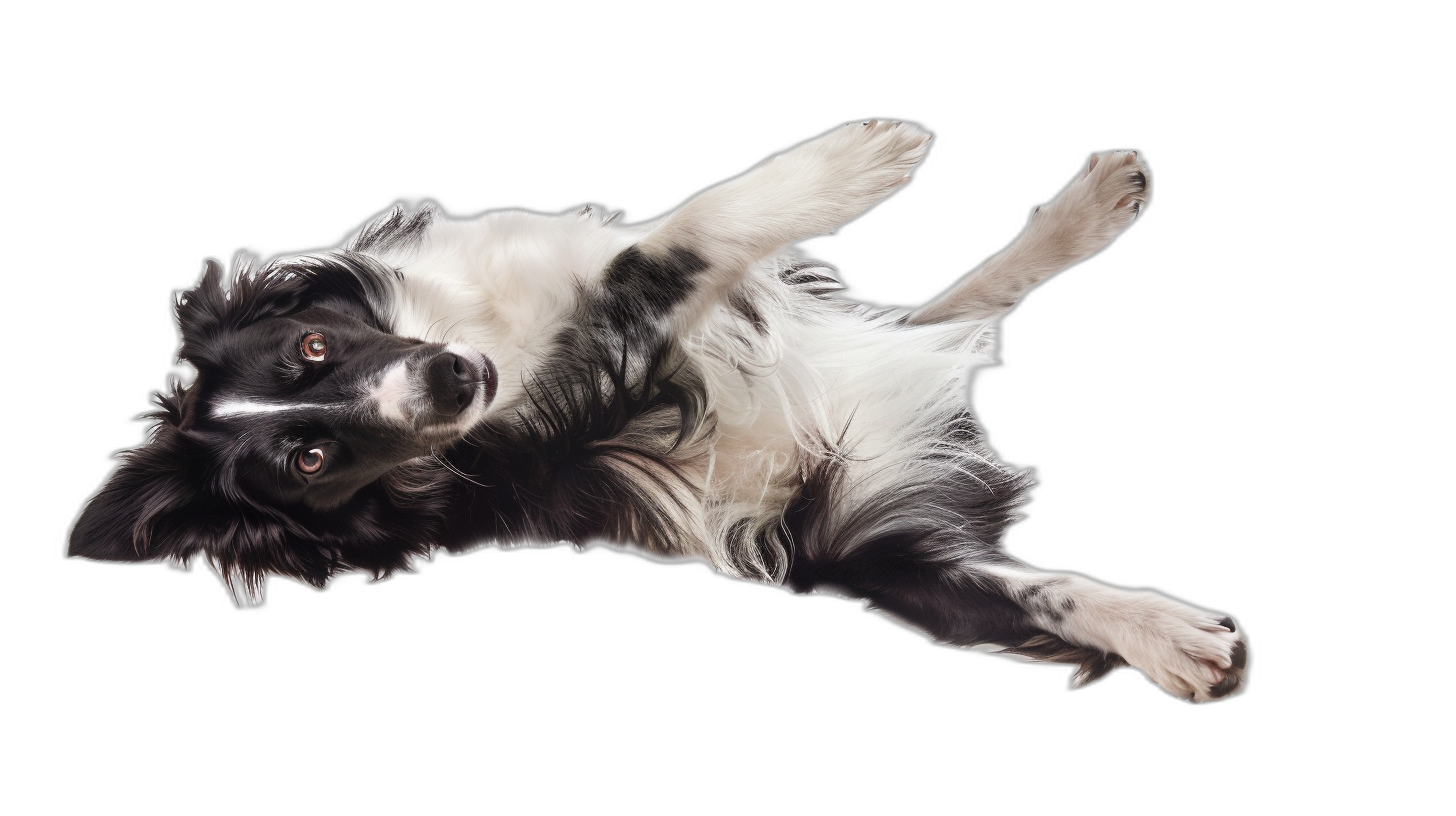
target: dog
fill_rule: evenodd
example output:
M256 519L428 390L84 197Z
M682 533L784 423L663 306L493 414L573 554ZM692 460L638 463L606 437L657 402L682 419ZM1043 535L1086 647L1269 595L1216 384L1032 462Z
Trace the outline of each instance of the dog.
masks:
M1129 663L1173 695L1196 701L1223 698L1240 687L1248 651L1233 620L1150 593L1113 588L1077 575L1040 572L1005 553L999 540L1029 491L1029 475L997 463L968 407L968 371L989 359L994 324L1029 288L1100 250L1133 221L1149 196L1148 170L1133 150L1097 153L1011 244L928 304L913 310L878 309L844 299L833 272L786 249L795 241L831 232L897 190L926 151L930 136L911 124L874 121L841 126L703 192L660 219L628 226L591 207L555 216L508 210L456 221L429 205L393 208L361 228L342 249L225 270L208 260L199 285L177 298L182 358L197 370L193 383L160 394L148 442L129 452L74 525L69 554L104 561L207 558L237 594L257 600L267 574L290 576L320 587L341 570L387 576L437 549L464 551L484 543L605 542L663 555L700 557L728 575L856 597L948 644L992 644L1029 659L1075 663L1077 685Z

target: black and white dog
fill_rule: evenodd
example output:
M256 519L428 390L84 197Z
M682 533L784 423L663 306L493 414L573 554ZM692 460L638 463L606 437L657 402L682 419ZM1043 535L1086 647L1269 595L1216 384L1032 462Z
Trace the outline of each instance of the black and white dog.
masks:
M1028 490L1029 478L996 462L967 407L968 368L988 360L992 326L1029 288L1102 248L1133 221L1147 195L1147 170L1134 152L1100 153L1014 242L940 297L910 314L871 309L836 296L839 285L825 267L784 254L791 242L831 231L894 192L924 153L930 136L908 124L873 122L840 127L700 194L664 218L620 226L590 209L555 217L511 210L455 221L429 207L392 210L364 227L343 249L241 269L230 280L210 261L199 285L178 299L183 357L198 371L194 383L162 395L150 441L131 452L83 513L71 535L70 554L110 560L187 559L202 552L236 590L256 598L267 573L287 574L321 587L336 572L361 569L382 577L437 548L460 551L484 542L601 541L705 559L725 574L856 596L950 644L999 644L1030 658L1078 663L1083 683L1127 662L1173 694L1200 701L1225 696L1239 687L1247 653L1231 619L1170 600L1029 567L1001 551L998 540Z

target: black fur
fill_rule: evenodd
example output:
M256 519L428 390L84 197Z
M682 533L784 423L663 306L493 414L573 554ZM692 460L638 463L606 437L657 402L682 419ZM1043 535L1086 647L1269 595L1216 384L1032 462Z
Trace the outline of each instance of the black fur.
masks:
M188 559L200 552L251 593L269 573L296 577L320 587L336 572L358 569L383 577L433 549L466 550L482 542L613 541L668 555L682 552L663 497L691 493L673 458L712 430L704 383L657 327L660 317L691 292L691 281L706 264L689 250L654 259L632 248L612 262L603 291L585 301L582 315L551 341L552 360L529 386L529 399L510 425L495 424L436 454L446 467L403 466L347 488L345 499L309 506L274 477L246 441L287 435L274 417L248 417L246 425L210 417L198 404L266 380L273 355L248 344L248 333L264 323L328 312L378 334L363 365L379 367L389 346L402 355L419 343L393 337L386 294L391 270L356 252L342 252L240 274L225 291L219 265L209 263L201 284L178 302L184 357L198 368L197 381L162 398L151 443L126 455L116 477L89 505L73 533L71 554L109 560ZM1028 476L993 465L974 419L967 412L942 429L946 458L916 471L924 476L847 512L839 499L843 470L831 459L811 472L779 525L756 533L759 556L795 590L829 589L861 598L951 644L997 643L1032 652L1027 642L1051 637L1031 624L1024 608L1035 599L1009 597L994 580L964 580L965 562L1013 563L998 546L1030 484ZM781 270L780 280L808 297L827 298L841 286L819 266L795 264ZM411 221L397 214L366 230L356 246L402 239ZM304 402L314 379L328 380L322 370L301 373L295 394ZM974 470L952 451L977 450ZM391 449L383 435L358 447ZM750 305L737 308L751 326L758 321Z
M951 355L984 349L990 329L977 316L949 318L935 330L840 297L841 284L821 265L741 254L752 242L720 220L759 206L747 225L763 230L781 199L749 188L748 199L678 229L587 234L570 231L606 223L573 219L534 233L520 213L486 250L434 223L435 209L393 209L366 226L345 249L240 271L226 287L221 266L208 261L201 282L177 301L183 359L195 366L196 380L161 396L148 443L124 454L116 473L85 508L70 538L71 555L125 561L205 557L243 594L255 596L270 573L322 586L339 571L362 570L381 578L438 549L462 551L482 544L608 541L660 554L705 556L725 572L857 597L951 645L992 643L1028 658L1074 662L1084 683L1125 662L1121 656L1061 638L1114 645L1142 667L1182 666L1181 655L1149 657L1141 641L1078 628L1100 618L1080 607L1092 597L1076 577L1043 575L1003 553L1001 539L1032 484L1029 475L997 464L975 420L947 390L965 382ZM1247 652L1239 642L1226 676L1190 693L1220 697L1237 688ZM487 353L511 365L510 403L494 404L500 376ZM1190 610L1151 611L1197 629ZM887 357L874 361L864 340L884 341ZM770 231L756 250L769 254L781 237ZM811 397L791 392L803 383L827 386ZM838 342L858 374L841 374ZM903 361L903 378L871 379ZM464 323L434 334L431 319ZM446 306L456 286L472 300ZM433 344L400 332L456 339ZM1148 181L1140 171L1127 180L1140 191ZM719 452L732 470L715 475ZM735 390L754 397L734 408ZM831 375L850 383L836 392Z

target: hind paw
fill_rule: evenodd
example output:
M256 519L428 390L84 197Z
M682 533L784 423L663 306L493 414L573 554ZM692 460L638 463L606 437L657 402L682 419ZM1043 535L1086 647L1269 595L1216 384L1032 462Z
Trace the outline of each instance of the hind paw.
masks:
M1213 700L1228 696L1240 687L1247 664L1248 646L1231 618L1214 616L1184 606L1173 610L1161 610L1157 620L1144 623L1135 644L1123 650L1123 655L1131 665L1141 670L1166 691L1176 696L1197 702Z

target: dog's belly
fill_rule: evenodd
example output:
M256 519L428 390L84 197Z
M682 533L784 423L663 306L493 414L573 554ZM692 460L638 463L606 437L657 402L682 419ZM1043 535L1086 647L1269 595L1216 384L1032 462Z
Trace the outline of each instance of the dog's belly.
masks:
M715 433L710 450L704 482L714 502L736 505L745 509L762 506L772 511L780 510L792 496L801 465L799 452L787 428L774 417L747 428L731 428Z
M796 503L810 474L831 462L855 495L866 499L895 487L916 460L932 454L949 419L966 411L966 374L973 365L990 359L984 354L989 338L982 325L907 327L892 320L869 320L843 306L773 288L757 291L754 302L763 330L753 329L727 310L713 318L684 350L705 379L715 426L700 454L683 463L693 472L701 497L705 555L723 570L752 577L780 579L776 552L800 545L785 539L782 527L786 512Z

